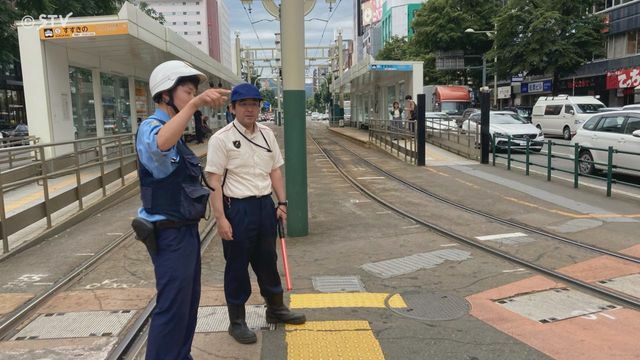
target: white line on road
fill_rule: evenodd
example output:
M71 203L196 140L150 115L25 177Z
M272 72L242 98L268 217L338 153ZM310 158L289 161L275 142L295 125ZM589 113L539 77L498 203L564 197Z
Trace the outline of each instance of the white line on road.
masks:
M510 238L519 237L526 237L527 235L523 233L517 232L519 233L509 233L503 234L489 235L476 237L476 239L480 240L481 241L494 240Z
M515 269L504 270L501 272L505 273L509 273L522 271L526 271L526 269L522 268L517 268Z
M96 254L93 253L79 253L74 255L78 256L92 256Z
M446 247L459 246L459 244L452 243L450 244L445 244L439 245L442 247Z

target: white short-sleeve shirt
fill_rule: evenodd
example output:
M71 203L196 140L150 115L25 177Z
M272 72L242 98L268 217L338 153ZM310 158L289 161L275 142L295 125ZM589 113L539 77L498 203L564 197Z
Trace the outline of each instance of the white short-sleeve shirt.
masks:
M266 126L256 123L254 132L250 134L236 119L215 133L209 140L205 171L221 175L227 171L223 192L226 196L234 198L243 198L251 196L263 196L272 192L272 185L270 177L270 173L284 164L283 158L273 131Z

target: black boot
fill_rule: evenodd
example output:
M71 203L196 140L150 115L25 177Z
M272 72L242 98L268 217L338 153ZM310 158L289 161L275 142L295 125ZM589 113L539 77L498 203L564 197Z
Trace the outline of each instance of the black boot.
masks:
M303 324L306 322L306 318L304 314L291 312L283 303L283 294L281 293L265 297L267 305L266 314L266 319L268 323L276 323L299 324Z
M245 319L245 305L227 305L228 309L230 324L228 331L231 336L238 342L244 344L248 344L255 343L257 340L256 334L248 328Z

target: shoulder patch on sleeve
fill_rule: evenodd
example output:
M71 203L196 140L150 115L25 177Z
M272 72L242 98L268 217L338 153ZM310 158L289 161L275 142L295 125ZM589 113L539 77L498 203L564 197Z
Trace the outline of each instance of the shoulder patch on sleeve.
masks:
M161 122L157 120L153 119L151 121L150 119L149 125L152 126L157 126L161 125Z

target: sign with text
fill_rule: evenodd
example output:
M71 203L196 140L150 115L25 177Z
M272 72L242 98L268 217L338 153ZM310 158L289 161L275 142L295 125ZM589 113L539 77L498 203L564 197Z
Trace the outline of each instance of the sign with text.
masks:
M521 86L521 93L525 94L526 93L552 92L552 80L545 80L543 81L528 83L522 83Z
M497 89L498 99L507 99L511 97L511 86L505 86L503 87L498 87Z
M376 71L412 71L413 69L412 65L405 65L397 64L399 65L391 64L371 64L373 65L369 65L369 70Z
M607 72L606 87L607 90L622 88L633 88L640 85L640 68L629 68L627 69L622 69L615 71Z
M84 37L92 37L118 35L124 35L128 34L128 21L119 21L117 22L94 23L88 24L68 24L63 26L43 27L40 30L40 40L60 39Z

